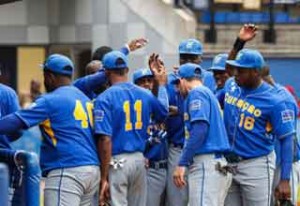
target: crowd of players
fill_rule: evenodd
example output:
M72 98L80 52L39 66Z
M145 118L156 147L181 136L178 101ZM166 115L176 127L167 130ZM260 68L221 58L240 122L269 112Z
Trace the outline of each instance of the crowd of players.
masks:
M163 62L158 54L152 54L149 58L148 68L135 69L132 80L128 76L129 71L127 54L146 45L147 41L143 39L134 40L117 52L108 47L101 47L94 53L93 60L86 67L86 76L71 82L75 66L68 57L58 54L53 54L48 57L43 65L44 83L47 93L43 94L26 109L19 110L17 96L13 90L0 84L1 97L0 148L10 149L9 143L19 138L24 130L39 124L43 138L40 159L42 175L45 179L44 198L44 206L83 206L87 205L140 206L188 206L204 205L209 206L260 206L290 204L296 205L298 184L300 176L298 162L300 157L298 141L296 137L297 104L294 98L285 88L274 81L262 55L254 49L243 49L244 45L255 37L257 29L255 25L247 24L242 27L230 52L217 55L214 59L210 71L201 68L203 49L202 45L198 40L192 39L183 40L179 45L179 67L168 74Z

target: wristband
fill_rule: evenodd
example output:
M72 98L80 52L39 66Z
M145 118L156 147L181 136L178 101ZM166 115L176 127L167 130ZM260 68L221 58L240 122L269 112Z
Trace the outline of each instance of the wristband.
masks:
M237 37L237 38L235 42L233 48L237 51L241 51L239 50L243 49L244 46L246 42Z

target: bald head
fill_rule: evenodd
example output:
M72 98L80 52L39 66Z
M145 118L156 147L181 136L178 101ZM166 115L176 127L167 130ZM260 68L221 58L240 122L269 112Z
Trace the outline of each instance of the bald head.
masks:
M94 60L92 61L88 64L87 65L85 69L85 74L88 75L96 73L102 66L102 65L101 61L97 60Z

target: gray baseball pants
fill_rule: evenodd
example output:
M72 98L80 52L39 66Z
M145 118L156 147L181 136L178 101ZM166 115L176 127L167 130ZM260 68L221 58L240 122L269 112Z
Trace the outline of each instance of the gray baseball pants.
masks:
M226 166L227 162L224 157L216 158L214 154L206 154L202 155L198 155L194 157L194 162L189 168L188 182L189 186L189 206L223 206L229 188L231 183L232 177L231 173L222 173L217 169L217 165Z
M272 186L275 168L275 153L271 152L269 155L251 159L241 161L233 164L228 164L235 168L236 168L232 183L225 201L225 206L269 206L271 203L271 198Z
M78 167L57 169L50 171L45 180L44 199L44 205L47 206L91 206L93 201L95 202L94 198L96 198L99 190L100 174L100 168L97 166L80 166Z
M188 204L188 186L187 186L183 188L177 188L173 180L173 173L175 169L178 164L182 149L177 147L174 147L170 145L169 150L168 159L168 163L167 182L167 188L166 192L167 198L166 197L167 205L170 206L187 206Z
M111 166L109 172L109 177L110 193L112 198L111 201L112 206L146 206L147 186L147 179L146 174L145 161L144 157L142 153L137 152L135 153L129 153L117 155L114 156L112 162L114 162Z

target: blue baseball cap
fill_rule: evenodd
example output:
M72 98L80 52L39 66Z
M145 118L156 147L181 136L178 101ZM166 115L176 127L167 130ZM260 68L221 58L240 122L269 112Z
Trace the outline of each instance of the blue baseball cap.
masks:
M226 66L226 62L228 58L228 54L224 53L222 54L218 54L218 55L214 57L212 65L210 69L210 70L217 71L225 71L226 67L224 66Z
M74 70L74 66L71 60L66 56L59 54L53 54L48 57L43 65L41 65L43 69L49 71L59 74L67 75L72 76Z
M107 70L114 69L119 69L128 68L128 62L127 58L122 52L118 51L112 51L104 55L102 63L103 63L103 67Z
M227 60L226 63L232 66L237 67L252 69L262 69L265 64L265 63L264 59L260 52L256 51L258 50L248 49L242 49L237 55L236 59L234 60Z
M200 65L191 63L187 63L180 66L176 75L171 82L173 84L177 84L179 79L181 78L188 79L194 77L198 77L200 80L202 77L202 67L201 69Z
M180 42L179 47L179 54L185 54L202 55L203 53L203 47L199 40L193 39L188 39Z
M153 75L150 69L146 68L141 68L137 70L133 73L133 81L135 84L137 80L145 77L153 77Z

